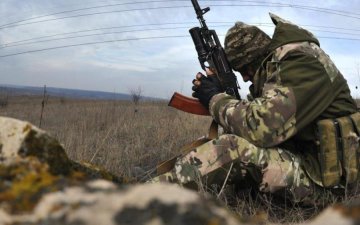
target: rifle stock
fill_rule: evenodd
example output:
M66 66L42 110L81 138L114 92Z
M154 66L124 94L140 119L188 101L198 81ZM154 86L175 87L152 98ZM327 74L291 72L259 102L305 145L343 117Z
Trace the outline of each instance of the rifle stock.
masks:
M179 93L175 92L172 97L168 105L175 108L180 110L186 112L198 115L204 115L209 116L210 114L208 110L196 99L192 98L182 95Z

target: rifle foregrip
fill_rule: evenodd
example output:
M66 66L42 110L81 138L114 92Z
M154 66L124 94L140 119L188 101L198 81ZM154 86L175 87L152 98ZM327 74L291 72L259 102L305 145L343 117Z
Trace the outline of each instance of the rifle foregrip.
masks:
M186 112L193 114L200 115L204 115L209 116L210 114L208 110L196 99L185 96L175 92L172 97L168 105L175 108L180 110Z

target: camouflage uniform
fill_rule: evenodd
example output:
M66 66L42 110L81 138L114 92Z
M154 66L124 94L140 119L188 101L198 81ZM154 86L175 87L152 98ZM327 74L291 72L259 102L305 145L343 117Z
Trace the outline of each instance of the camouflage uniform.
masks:
M215 121L221 125L228 134L224 135L197 148L188 154L178 158L174 169L153 179L152 182L163 181L168 181L188 184L205 176L209 184L225 182L229 169L245 171L251 174L259 186L259 190L264 192L277 193L281 190L287 190L292 200L297 202L314 197L315 189L322 186L319 164L317 156L316 121L327 118L335 118L348 115L356 112L356 104L352 98L346 81L330 59L319 46L318 40L309 32L272 14L271 18L276 26L273 37L268 47L269 53L256 72L250 90L252 100L238 100L224 93L215 95L210 102L209 110ZM242 55L231 55L237 53L226 45L231 42L232 32L237 30L233 28L228 33L225 42L225 48L230 63L236 70L236 59Z
M260 148L252 144L246 140L238 136L229 134L224 134L218 138L208 142L195 149L188 154L178 159L175 164L175 168L169 172L153 178L150 182L174 182L183 184L189 187L193 187L199 182L208 186L213 185L220 188L226 180L227 183L244 182L250 182L243 179L249 172L252 178L259 186L259 191L266 192L276 193L281 190L287 189L287 192L292 194L292 201L303 201L312 191L312 185L309 179L305 174L304 170L300 166L300 159L294 154L288 151L283 150L280 148ZM229 169L231 169L231 173L229 175ZM230 175L227 180L225 178Z

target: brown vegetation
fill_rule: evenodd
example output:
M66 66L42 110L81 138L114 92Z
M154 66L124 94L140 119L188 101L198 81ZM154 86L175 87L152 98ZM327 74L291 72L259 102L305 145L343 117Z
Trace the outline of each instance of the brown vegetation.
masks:
M206 135L211 121L210 117L196 116L178 111L167 106L167 102L140 102L135 113L133 103L129 101L111 101L77 100L50 97L43 110L42 117L42 129L46 130L63 144L70 158L77 161L91 162L102 167L119 176L131 176L134 172L134 168L138 167L148 170L152 169L156 164L177 154L180 147L202 136ZM218 197L225 202L234 211L242 215L260 215L262 221L267 220L268 215L273 222L298 222L315 215L320 209L313 207L306 208L273 204L272 200L262 196L251 197L250 191L241 198L229 198L225 193ZM9 96L7 107L0 107L0 116L6 116L28 121L34 124L39 124L42 107L42 96Z
M137 107L138 111L134 113L133 103L125 101L74 100L49 97L42 116L42 128L58 139L64 146L70 158L79 161L91 162L101 166L120 176L130 176L132 168L138 166L145 169L153 168L157 163L175 155L181 146L206 134L211 121L209 117L196 116L180 112L167 106L167 102L140 102ZM29 121L34 124L39 124L42 106L42 97L26 96L9 97L9 103L6 107L0 108L0 115Z

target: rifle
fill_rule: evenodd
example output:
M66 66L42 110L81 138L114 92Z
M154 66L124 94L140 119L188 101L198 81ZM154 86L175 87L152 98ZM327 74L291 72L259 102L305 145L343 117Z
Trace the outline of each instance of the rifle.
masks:
M201 27L192 27L189 31L195 46L200 64L204 71L207 67L214 69L220 81L222 88L226 93L234 96L238 99L241 99L238 91L239 87L236 77L231 68L220 42L215 30L209 30L203 17L204 14L211 10L208 6L202 10L197 0L191 0ZM200 115L209 115L209 111L196 99L187 97L175 92L170 100L169 105L170 106L189 113Z

